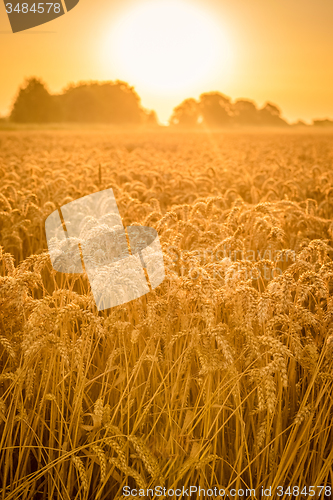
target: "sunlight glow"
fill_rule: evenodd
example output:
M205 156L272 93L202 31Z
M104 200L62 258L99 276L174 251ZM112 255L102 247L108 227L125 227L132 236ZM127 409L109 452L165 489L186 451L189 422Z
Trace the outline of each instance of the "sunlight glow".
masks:
M126 12L116 23L115 27L104 42L103 59L114 61L122 79L156 93L169 93L185 90L194 84L203 83L217 71L227 71L230 64L231 54L230 45L222 27L205 11L193 5L181 0L150 0L139 5Z

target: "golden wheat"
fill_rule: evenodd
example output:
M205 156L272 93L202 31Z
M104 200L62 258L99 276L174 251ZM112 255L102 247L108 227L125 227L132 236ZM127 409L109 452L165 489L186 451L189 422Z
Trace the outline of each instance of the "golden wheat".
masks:
M206 488L222 485L227 489L247 484L255 488L291 484L314 485L333 484L332 450L333 286L333 190L332 152L330 135L264 134L110 133L28 132L2 133L0 213L0 465L1 499L63 499L123 498L124 485L145 489L165 485L166 489L198 484ZM61 274L52 269L44 230L45 218L58 207L83 196L111 187L114 192L124 225L148 225L158 230L166 271L165 281L150 294L112 309L98 313L86 274ZM103 232L86 219L81 231L88 237ZM134 287L133 276L127 276L128 287Z

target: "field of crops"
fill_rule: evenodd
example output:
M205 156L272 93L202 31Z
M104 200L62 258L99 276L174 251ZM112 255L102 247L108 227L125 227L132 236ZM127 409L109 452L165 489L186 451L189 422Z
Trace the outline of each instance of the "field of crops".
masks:
M245 489L256 489L255 498L259 499L261 488L313 487L326 486L320 498L330 498L329 487L333 485L333 294L333 135L296 133L127 133L63 131L7 131L0 134L0 386L0 499L101 500L132 498L123 487L141 491L141 498L158 498L145 490L159 486L167 490L194 487L207 489L217 488L235 492L234 499L246 499ZM57 208L73 200L111 186L125 227L136 222L158 230L167 277L159 287L141 298L105 311L97 310L86 275L54 272L47 251L44 220ZM293 496L272 494L272 498L296 499L296 489ZM298 498L310 498L307 489Z

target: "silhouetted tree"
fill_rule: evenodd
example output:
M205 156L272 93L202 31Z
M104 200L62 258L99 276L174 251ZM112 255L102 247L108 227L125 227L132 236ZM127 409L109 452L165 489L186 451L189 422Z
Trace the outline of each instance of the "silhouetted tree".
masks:
M65 121L88 122L106 122L116 124L138 124L143 122L145 113L140 104L140 99L134 89L124 82L118 81L114 82L106 82L102 83L96 82L80 83L77 85L71 85L66 89L61 97L63 113L63 118Z
M313 120L313 125L316 127L333 127L333 120L327 119L316 119L318 120Z
M194 127L198 125L200 114L200 108L198 103L194 98L190 98L184 100L181 104L174 108L173 113L170 119L170 125L176 125L184 127Z
M259 110L259 115L260 123L261 125L270 126L286 126L288 125L286 121L281 118L281 112L279 108L275 105L267 102L263 108Z
M226 127L235 125L246 126L290 126L282 117L280 109L275 105L271 103L266 103L262 109L258 109L254 101L243 99L239 99L232 103L230 98L218 92L210 92L201 94L199 102L192 98L184 100L181 104L174 108L170 121L171 125L197 126L201 123L211 128Z
M256 105L253 101L244 99L237 99L233 105L233 120L236 124L243 125L258 125L259 121L259 114Z
M144 110L144 122L148 125L154 126L158 125L158 120L156 112L153 110Z
M202 117L203 123L207 125L207 126L216 127L226 126L230 124L231 120L232 105L231 104L230 98L218 92L208 92L200 95L200 100L199 104L200 108L200 112Z
M16 99L13 106L10 118L12 121L19 122L48 122L52 121L56 114L56 106L52 97L46 88L45 84L38 78L33 77L25 80L24 84L20 88Z
M139 97L133 88L123 81L109 82L81 82L77 85L71 84L60 94L56 95L50 94L42 81L36 78L29 78L20 89L12 110L11 119L17 122L48 122L52 121L83 122L103 122L121 125L126 124L157 124L157 118L155 113L142 108Z
M304 121L299 119L295 122L291 124L291 127L301 128L302 127L307 127L311 126L309 125L305 122Z

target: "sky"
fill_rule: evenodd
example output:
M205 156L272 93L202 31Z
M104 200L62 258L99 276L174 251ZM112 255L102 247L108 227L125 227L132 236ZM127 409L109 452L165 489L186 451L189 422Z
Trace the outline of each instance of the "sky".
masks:
M164 0L80 0L79 4L65 15L48 23L29 30L12 34L4 3L0 2L0 115L4 116L9 112L18 89L26 77L36 76L45 81L51 93L60 92L68 83L90 80L125 80L136 89L145 108L155 110L161 122L166 123L176 105L188 97L198 98L202 92L219 91L233 99L249 98L262 107L267 100L281 107L283 117L292 122L300 118L311 124L312 119L333 118L333 0L270 0L168 0L168 8Z

